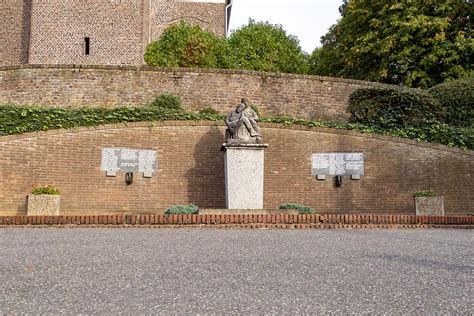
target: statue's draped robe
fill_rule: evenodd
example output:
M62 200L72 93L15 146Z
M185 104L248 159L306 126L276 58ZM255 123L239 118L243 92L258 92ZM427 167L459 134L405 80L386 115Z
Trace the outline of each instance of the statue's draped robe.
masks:
M238 140L244 142L249 142L256 141L256 137L250 136L250 133L246 126L242 120L243 115L248 119L251 126L252 126L256 133L260 134L260 129L257 125L258 117L254 110L250 107L246 107L245 110L240 113L233 111L227 115L226 120L226 124L228 128L228 132L226 134L226 139L233 139Z

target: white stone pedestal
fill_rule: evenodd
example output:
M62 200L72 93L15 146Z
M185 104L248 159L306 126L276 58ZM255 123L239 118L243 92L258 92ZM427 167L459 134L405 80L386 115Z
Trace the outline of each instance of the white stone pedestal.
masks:
M226 192L226 207L229 209L263 209L264 170L264 150L269 146L266 144L246 144L232 145L224 144L225 154L225 170Z

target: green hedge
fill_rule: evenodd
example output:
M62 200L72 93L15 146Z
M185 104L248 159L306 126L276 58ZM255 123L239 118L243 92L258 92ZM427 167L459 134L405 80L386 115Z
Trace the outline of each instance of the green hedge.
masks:
M174 24L163 31L158 41L153 42L148 45L144 57L145 61L148 65L166 67L191 67L214 68L227 68L228 51L226 39L218 37L213 33L202 29L200 26L187 24L182 21L180 23Z
M165 93L156 97L152 102L148 104L148 106L158 108L158 109L169 110L184 111L180 97L172 94Z
M225 117L212 111L205 111L201 113L192 113L183 111L158 108L148 106L144 107L127 107L108 109L87 107L76 109L56 107L49 108L37 107L22 107L10 105L0 105L0 135L7 135L64 128L73 128L85 126L95 126L107 124L130 122L176 120L198 120L222 121ZM351 130L367 133L380 134L438 143L456 147L474 149L473 128L457 128L440 123L436 123L417 128L413 127L405 128L384 128L367 124L350 122L350 123L326 121L309 121L284 117L261 117L261 122L312 127L320 127Z
M199 114L210 115L216 115L216 116L220 115L220 113L212 107L208 106L208 107L203 108L198 112Z
M306 54L302 51L297 38L286 33L280 25L273 25L267 22L257 22L250 20L248 24L236 30L228 38L223 38L203 29L199 26L188 24L183 22L175 24L164 30L162 34L158 40L148 45L144 56L145 61L148 65L164 67L191 67L233 69L244 69L261 71L303 73L307 73L308 67Z
M469 79L450 81L433 87L428 91L437 99L438 99L441 105L445 110L446 114L444 122L447 124L455 126L472 127L474 126L474 77Z
M474 130L472 125L463 127L450 125L445 122L447 110L434 96L425 91L399 88L367 88L357 90L350 95L347 111L352 114L351 123L360 124L370 132L418 140L443 144L450 146L474 149Z
M427 122L437 121L444 122L445 111L438 100L425 91L387 88L367 88L365 89L359 89L350 95L347 111L352 115L351 120L354 122L368 124L386 129L393 128L420 127L427 124Z

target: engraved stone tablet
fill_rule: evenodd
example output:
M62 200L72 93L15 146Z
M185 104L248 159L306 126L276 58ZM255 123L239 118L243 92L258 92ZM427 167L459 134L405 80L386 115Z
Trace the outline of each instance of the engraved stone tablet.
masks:
M156 155L156 151L144 150L140 150L139 153L139 158L138 156L139 164L138 170L139 172L148 173L154 173L156 170L156 159L157 161Z
M148 178L155 174L157 169L157 155L155 150L145 150L125 148L102 148L101 170L106 172L107 176L116 176L117 171L126 172L143 172L144 177Z
M109 176L116 176L116 172L119 170L118 165L118 156L117 149L111 148L103 148L102 150L101 169L102 171L106 171L106 175Z
M354 180L360 178L360 176L364 175L364 160L363 153L327 153L323 154L313 154L312 159L312 175L315 176L325 175L336 176L353 176Z
M122 147L120 154L119 165L119 170L125 172L133 172L138 171L139 165L139 157L138 150L123 148Z

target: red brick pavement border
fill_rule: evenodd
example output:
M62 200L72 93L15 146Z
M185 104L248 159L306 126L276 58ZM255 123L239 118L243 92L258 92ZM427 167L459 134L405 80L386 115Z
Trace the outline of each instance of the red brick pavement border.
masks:
M243 214L211 214L201 215L182 214L178 215L94 215L72 216L0 216L0 226L4 227L11 226L32 226L43 227L47 226L64 227L135 227L180 228L184 227L191 228L213 227L218 228L301 228L339 229L349 228L353 229L374 228L382 229L405 228L428 228L432 227L445 228L474 228L474 216L426 216L404 215L372 215L368 214L352 215L313 214L309 215L289 215L273 214L269 215Z

